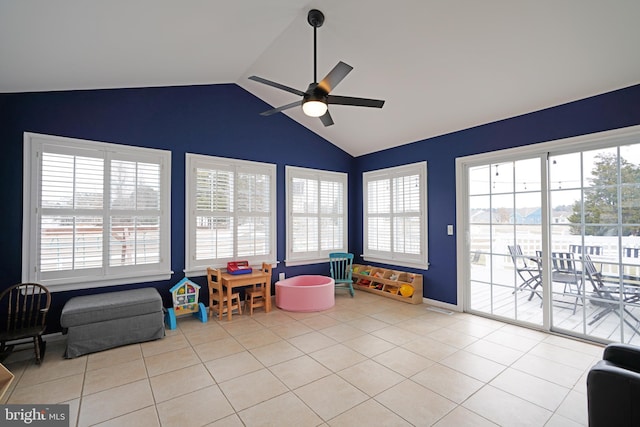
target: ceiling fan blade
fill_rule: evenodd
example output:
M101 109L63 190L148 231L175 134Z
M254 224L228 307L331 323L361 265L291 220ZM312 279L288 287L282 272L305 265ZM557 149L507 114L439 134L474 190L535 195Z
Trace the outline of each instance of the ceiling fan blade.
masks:
M304 96L305 92L283 85L279 83L275 82L256 76L250 76L249 79L260 83L280 89L300 96Z
M328 95L327 98L327 104L347 105L367 107L382 108L385 102L384 100L379 100L363 98L351 97L344 96Z
M341 61L327 74L327 75L323 80L318 83L318 87L325 91L326 93L330 93L346 76L353 68L349 65Z
M329 112L329 110L327 110L325 114L319 117L321 121L325 127L330 126L334 124L334 122Z
M299 106L302 104L302 100L301 100L273 109L265 111L259 114L262 116L269 116L294 107Z

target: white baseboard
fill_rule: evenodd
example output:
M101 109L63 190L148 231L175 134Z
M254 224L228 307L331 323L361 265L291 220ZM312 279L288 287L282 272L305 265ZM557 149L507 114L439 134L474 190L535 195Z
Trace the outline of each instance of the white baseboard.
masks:
M445 303L440 301L430 299L426 298L423 297L423 303L432 306L452 311L457 312L463 312L463 311L462 307L454 304Z

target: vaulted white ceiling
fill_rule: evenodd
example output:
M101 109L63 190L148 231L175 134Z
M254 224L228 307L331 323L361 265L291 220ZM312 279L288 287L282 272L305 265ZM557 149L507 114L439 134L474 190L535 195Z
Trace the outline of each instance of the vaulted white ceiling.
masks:
M334 126L324 127L318 119L306 117L298 107L286 111L291 118L351 154L357 156L561 104L640 83L640 1L636 0L321 0L120 0L98 1L74 0L0 0L0 92L52 91L56 90L236 83L274 107L297 101L297 96L246 79L254 74L304 91L313 80L313 29L307 22L307 12L315 7L325 13L326 21L318 31L318 80L342 60L355 68L332 93L387 100L382 109L330 105Z

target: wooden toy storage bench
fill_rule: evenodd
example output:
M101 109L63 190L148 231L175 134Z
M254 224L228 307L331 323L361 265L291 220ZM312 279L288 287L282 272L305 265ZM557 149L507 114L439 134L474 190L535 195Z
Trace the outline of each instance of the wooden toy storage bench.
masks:
M423 276L418 274L365 265L353 264L353 270L354 288L369 292L399 301L414 304L422 304L423 300ZM411 293L406 295L402 295L402 289L407 286L411 287Z
M67 345L64 357L73 358L85 354L134 343L155 340L165 336L163 306L161 297L155 288L143 288L139 289L75 297L70 299L63 308L60 321L63 331L67 336Z

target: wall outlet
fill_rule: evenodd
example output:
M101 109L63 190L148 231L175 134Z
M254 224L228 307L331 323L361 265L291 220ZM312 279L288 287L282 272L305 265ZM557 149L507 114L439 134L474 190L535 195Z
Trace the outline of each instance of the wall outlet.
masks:
M285 274L284 272L280 272L279 275L279 279L280 281L285 280Z
M454 226L450 224L451 225L447 225L447 235L452 236L454 233Z

